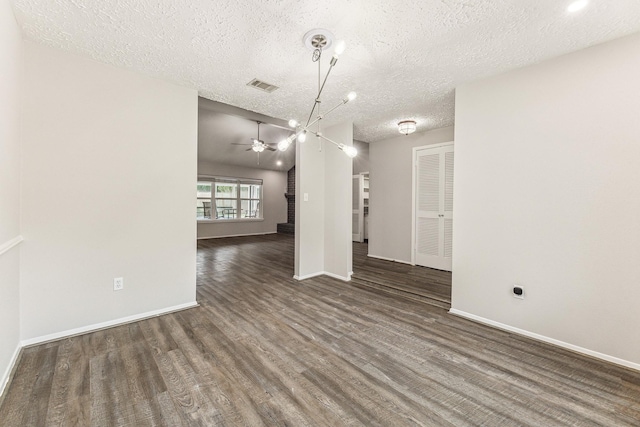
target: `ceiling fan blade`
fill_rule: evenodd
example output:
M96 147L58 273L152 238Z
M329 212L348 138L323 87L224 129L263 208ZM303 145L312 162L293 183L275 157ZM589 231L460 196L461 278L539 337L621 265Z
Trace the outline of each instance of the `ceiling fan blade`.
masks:
M269 146L264 147L268 150L273 151L277 151L277 149L273 147Z
M252 145L254 144L246 143L231 143L231 145Z
M252 147L245 150L246 151L250 151L254 149Z

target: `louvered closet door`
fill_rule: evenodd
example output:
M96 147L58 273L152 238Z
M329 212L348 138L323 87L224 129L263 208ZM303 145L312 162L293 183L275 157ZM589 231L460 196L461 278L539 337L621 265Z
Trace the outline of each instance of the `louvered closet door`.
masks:
M416 151L415 196L415 234L414 247L416 264L428 267L451 271L452 241L453 178L453 145L441 147L424 149Z

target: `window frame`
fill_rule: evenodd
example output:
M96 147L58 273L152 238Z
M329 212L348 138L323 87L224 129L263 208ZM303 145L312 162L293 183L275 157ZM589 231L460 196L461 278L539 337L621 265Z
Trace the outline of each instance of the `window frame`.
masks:
M264 210L262 209L264 197L264 184L262 179L230 177L214 176L204 176L200 175L197 180L197 185L203 183L211 184L211 189L210 198L197 197L196 200L210 201L211 205L210 218L202 217L198 217L198 208L196 203L196 218L198 222L215 222L219 223L242 222L251 222L264 221ZM235 202L235 208L220 207L220 209L236 210L233 217L217 217L218 213L218 200L222 201L227 200ZM235 197L216 197L216 185L227 184L236 186ZM248 201L250 205L252 202L256 202L258 207L256 211L255 217L243 217L242 203ZM259 186L259 192L258 197L242 197L242 193L241 189L242 185L248 185Z

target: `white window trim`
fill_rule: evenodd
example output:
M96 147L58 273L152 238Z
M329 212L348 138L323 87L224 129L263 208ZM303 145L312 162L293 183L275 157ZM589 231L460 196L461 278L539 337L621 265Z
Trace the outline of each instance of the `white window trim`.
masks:
M234 223L257 222L263 222L265 218L260 218L258 219L254 218L250 218L228 219L202 219L201 218L197 219L198 224L199 223Z

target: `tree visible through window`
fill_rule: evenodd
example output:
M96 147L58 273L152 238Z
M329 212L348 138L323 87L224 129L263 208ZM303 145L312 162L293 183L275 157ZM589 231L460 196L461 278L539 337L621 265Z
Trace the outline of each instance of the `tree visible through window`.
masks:
M208 178L197 181L197 205L196 210L198 219L212 219L221 220L253 218L262 219L261 205L262 197L262 180L257 180L226 178Z

